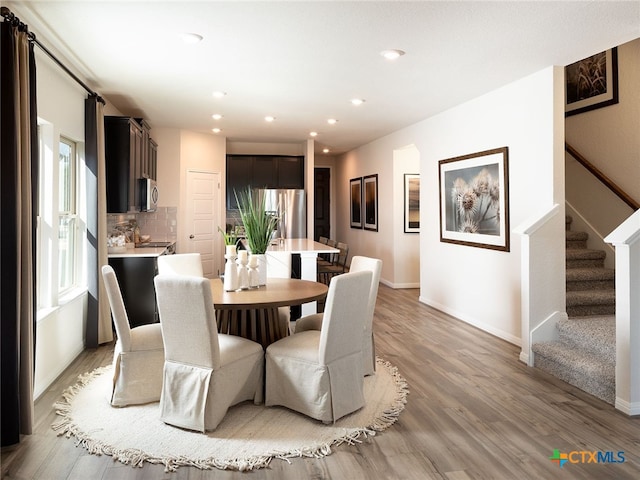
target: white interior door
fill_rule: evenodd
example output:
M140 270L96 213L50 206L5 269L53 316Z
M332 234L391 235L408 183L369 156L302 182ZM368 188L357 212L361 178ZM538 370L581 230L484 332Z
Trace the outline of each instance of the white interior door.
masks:
M217 229L220 224L219 206L221 201L220 178L220 173L194 171L187 171L187 201L186 222L187 228L185 245L187 246L186 250L191 253L200 253L205 277L214 278L220 274L221 264L222 239Z

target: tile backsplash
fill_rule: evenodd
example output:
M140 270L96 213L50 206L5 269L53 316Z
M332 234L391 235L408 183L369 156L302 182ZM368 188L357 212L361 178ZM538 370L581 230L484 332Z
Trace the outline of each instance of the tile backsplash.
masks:
M114 231L117 224L125 221L136 220L140 229L141 235L150 235L151 241L167 241L171 242L177 240L177 207L158 207L155 212L144 212L120 214L107 214L107 226L108 232Z

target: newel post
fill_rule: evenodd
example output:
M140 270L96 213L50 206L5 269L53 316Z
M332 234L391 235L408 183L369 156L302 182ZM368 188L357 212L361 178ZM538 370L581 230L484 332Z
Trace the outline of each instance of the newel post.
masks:
M614 245L616 258L615 265L616 276L615 280L616 288L616 393L615 408L629 415L640 415L640 294L640 227L640 210L638 210L603 240Z

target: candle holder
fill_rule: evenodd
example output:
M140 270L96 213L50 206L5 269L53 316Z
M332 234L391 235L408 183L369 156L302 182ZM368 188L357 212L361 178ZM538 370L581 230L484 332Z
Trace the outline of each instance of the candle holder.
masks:
M236 254L225 254L226 261L223 285L224 291L234 291L238 289L238 271L236 265Z
M237 268L238 284L237 288L241 290L245 290L249 288L249 277L247 265L248 261L246 254L243 256L239 256L237 260Z
M248 276L249 274L249 288L251 289L258 288L259 286L259 273L257 263L253 264L250 263L248 267L249 269Z

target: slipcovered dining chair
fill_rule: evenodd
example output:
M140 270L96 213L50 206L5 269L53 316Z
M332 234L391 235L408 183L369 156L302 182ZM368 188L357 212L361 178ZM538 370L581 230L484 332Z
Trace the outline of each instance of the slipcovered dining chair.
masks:
M217 330L210 283L208 279L189 276L157 275L154 280L165 348L165 357L162 395L160 399L160 419L166 423L183 428L202 432L214 430L222 420L230 407L246 400L251 400L258 404L263 402L263 383L264 353L260 344L236 335L219 334Z
M375 347L373 329L373 320L378 290L382 267L382 260L363 256L353 256L350 266L349 272L367 271L372 271L372 280L368 296L367 307L367 316L363 333L362 357L363 367L363 371L365 376L374 374L376 362L375 357ZM316 313L298 319L295 324L294 331L296 333L302 332L308 330L320 330L323 322L323 313Z
M164 358L164 348L160 323L143 325L130 329L129 321L115 272L111 266L105 264L101 270L116 332L117 339L114 351L113 364L113 381L109 401L112 406L121 407L158 401L161 395Z
M292 260L290 252L268 251L266 252L267 274L267 278L291 278L291 272ZM282 325L286 326L286 330L290 330L290 325L291 307L285 306L278 308L279 320Z
M200 253L186 253L184 254L162 255L157 258L158 272L161 275L185 275L203 277L203 268Z
M266 367L266 379L265 404L269 406L280 405L326 423L334 422L340 418L361 408L364 404L364 378L362 368L362 346L361 337L367 312L355 298L366 298L369 292L372 274L366 271L341 275L333 278L330 283L325 306L324 319L321 330L310 330L280 339L267 347L265 359Z

